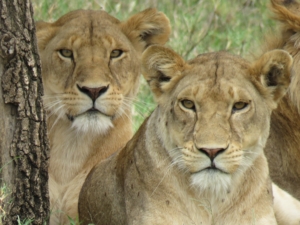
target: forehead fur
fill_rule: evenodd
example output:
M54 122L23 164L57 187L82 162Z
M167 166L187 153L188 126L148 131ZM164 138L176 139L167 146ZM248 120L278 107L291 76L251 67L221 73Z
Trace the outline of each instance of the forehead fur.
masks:
M71 46L79 39L81 46L88 45L94 45L100 41L103 36L106 40L110 42L115 42L111 39L111 35L118 44L125 44L129 45L128 39L125 36L119 26L120 26L121 22L104 11L100 10L76 10L69 13L63 16L54 23L49 23L41 22L37 23L37 33L39 48L41 50L45 48L47 44L53 40L56 47L57 47L57 44L67 45L61 47L67 48ZM114 43L110 43L111 45Z
M104 22L104 20L106 24L108 21L113 24L120 24L119 20L111 16L106 12L102 10L78 10L70 12L63 16L52 25L55 26L61 26L66 24L66 23L70 24L75 23L81 26L86 25L89 23L93 23L100 24ZM82 18L81 19L81 24L78 24L78 17Z
M59 32L66 36L71 35L73 39L84 39L81 37L86 37L86 41L92 42L96 42L102 37L108 35L108 36L112 35L116 38L120 39L119 43L126 42L126 40L122 34L120 28L118 28L120 21L110 15L104 11L100 10L99 11L87 10L76 10L78 11L68 13L57 21L51 26L59 29ZM78 23L78 18L80 18L80 23Z
M249 73L251 69L251 66L249 62L245 60L238 56L236 56L226 52L217 52L213 53L208 53L200 55L194 59L187 62L190 66L189 65L188 70L184 71L191 76L192 73L195 78L200 81L204 80L210 80L211 86L215 86L215 84L219 83L221 79L229 81L240 79L245 76L250 78Z
M245 83L251 82L251 77L249 73L251 72L251 66L249 62L237 56L232 55L226 52L219 52L217 53L209 53L200 55L194 59L187 62L190 66L186 68L183 72L183 77L176 89L180 91L186 87L189 93L195 96L199 94L204 98L208 97L207 95L215 99L224 98L224 96L229 94L232 98L236 91L244 89ZM191 87L195 86L195 88Z

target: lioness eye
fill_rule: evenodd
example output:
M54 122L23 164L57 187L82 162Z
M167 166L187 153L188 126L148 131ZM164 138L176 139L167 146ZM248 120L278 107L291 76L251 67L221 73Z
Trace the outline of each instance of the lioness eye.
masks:
M185 108L190 109L195 109L195 106L193 101L189 100L182 100L181 103Z
M242 102L236 102L233 106L233 111L236 111L241 110L247 107L248 105L248 103Z
M112 51L110 57L111 58L116 58L122 55L123 51L118 49L116 49Z
M64 57L68 58L72 58L73 56L73 52L71 50L67 49L63 49L59 50L59 53Z

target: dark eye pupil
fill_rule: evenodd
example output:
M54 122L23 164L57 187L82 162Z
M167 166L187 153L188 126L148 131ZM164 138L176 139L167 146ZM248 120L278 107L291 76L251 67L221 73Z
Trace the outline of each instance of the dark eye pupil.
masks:
M122 55L123 51L121 50L114 50L111 52L111 56L109 57L113 58L116 58Z
M185 108L189 109L193 109L194 107L194 103L192 101L188 100L183 100L182 103Z
M234 106L236 106L236 108L243 108L245 104L246 103L238 103Z
M234 110L240 110L245 108L248 104L249 103L242 102L238 102L234 104L233 109Z
M73 55L72 51L67 49L62 49L59 51L62 56L69 58L71 58Z

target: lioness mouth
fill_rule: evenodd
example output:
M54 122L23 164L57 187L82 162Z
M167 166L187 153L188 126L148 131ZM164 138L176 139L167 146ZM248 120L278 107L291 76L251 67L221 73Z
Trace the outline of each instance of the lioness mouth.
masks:
M201 172L207 170L208 171L217 172L217 171L222 173L226 173L227 175L227 173L217 167L216 166L214 162L211 162L211 165L208 167L207 167L201 171L198 172Z
M218 168L214 167L209 167L205 168L205 170L220 170Z
M208 169L209 170L219 170L216 166L214 162L212 161L210 166L205 168L204 170Z
M67 113L67 117L72 123L74 120L74 116L72 116L68 114Z
M72 122L74 121L74 119L85 114L89 115L98 114L98 113L104 115L104 116L112 118L112 116L110 116L104 113L93 107L88 110L80 114L76 115L74 115L66 114L67 118Z
M225 174L230 174L216 167L208 167L203 170L199 172L201 172L207 170L205 171L209 171L213 173L217 172Z
M94 107L91 108L85 112L101 112L99 110Z

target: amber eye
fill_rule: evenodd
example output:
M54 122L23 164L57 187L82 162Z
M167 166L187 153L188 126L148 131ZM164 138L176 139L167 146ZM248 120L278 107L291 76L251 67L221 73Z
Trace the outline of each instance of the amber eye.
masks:
M195 106L193 101L189 100L182 100L181 103L185 108L190 109L195 109Z
M118 49L116 49L112 51L110 57L111 58L116 58L120 57L123 53L123 51Z
M247 107L248 105L248 103L244 102L237 102L233 105L233 109L231 110L235 111L233 112L241 110Z
M72 58L73 56L73 52L71 50L67 49L63 49L59 50L59 52L63 57L68 58Z

